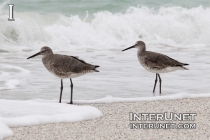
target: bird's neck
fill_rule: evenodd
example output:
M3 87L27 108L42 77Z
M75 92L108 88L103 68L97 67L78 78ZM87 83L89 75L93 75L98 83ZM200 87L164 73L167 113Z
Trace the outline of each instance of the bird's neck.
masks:
M53 54L47 54L49 55L44 55L42 58L42 60L46 60L51 59L51 56L52 58Z
M141 54L146 51L146 47L145 46L141 46L143 47L138 48L138 54Z

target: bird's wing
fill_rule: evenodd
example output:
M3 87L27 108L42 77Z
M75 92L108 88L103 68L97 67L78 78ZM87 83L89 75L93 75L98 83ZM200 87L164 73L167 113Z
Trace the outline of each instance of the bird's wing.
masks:
M167 56L163 54L153 52L149 52L148 54L144 56L145 60L145 62L146 64L151 66L155 68L164 68L169 66L173 67L178 66L183 66L184 64Z
M84 64L89 64L87 63L83 60L79 59L79 57L77 56L70 56L77 60L83 63Z
M76 73L80 73L86 70L91 70L95 67L93 65L89 64L84 61L77 58L78 57L71 56L59 55L55 55L54 59L55 60L51 62L54 64L52 64L54 68L55 69L61 73L65 73L69 72Z
M77 60L85 64L89 64L87 63L83 60L79 59L79 57L77 56L72 56L62 55L68 57L72 57Z

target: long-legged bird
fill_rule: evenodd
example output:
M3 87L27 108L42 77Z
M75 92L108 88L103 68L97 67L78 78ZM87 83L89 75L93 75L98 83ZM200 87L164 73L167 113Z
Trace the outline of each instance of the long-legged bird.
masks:
M99 72L99 71L95 69L100 66L90 64L85 62L86 61L81 60L74 56L70 56L58 54L53 54L53 52L50 47L45 46L41 48L40 52L37 53L27 58L28 59L29 59L38 55L42 55L42 61L47 70L51 73L57 77L61 79L60 96L59 103L61 103L62 94L63 88L63 79L68 78L70 78L71 87L71 91L70 104L73 104L73 87L72 78L74 78L83 75L87 73L95 72Z
M156 77L154 86L153 90L153 94L154 94L157 81L158 77L159 78L160 86L160 96L161 94L161 81L160 73L164 73L171 72L177 70L189 70L183 66L188 65L190 64L182 63L167 56L163 54L149 51L146 51L146 46L144 42L142 41L137 41L136 44L121 51L124 51L132 48L136 48L138 49L137 56L140 63L147 71L154 73L156 73Z

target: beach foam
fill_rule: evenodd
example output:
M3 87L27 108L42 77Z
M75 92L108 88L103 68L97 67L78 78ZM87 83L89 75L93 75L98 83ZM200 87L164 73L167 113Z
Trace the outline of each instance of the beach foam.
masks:
M85 120L94 119L102 116L102 114L97 108L89 106L81 106L71 105L64 103L60 104L56 103L43 102L31 101L24 101L6 100L0 99L0 107L1 105L0 112L1 112L0 117L0 139L13 135L11 131L8 127L28 126L35 125L51 123L66 122L76 122Z
M128 102L145 101L150 101L167 100L173 100L189 98L201 98L210 97L210 93L191 94L189 93L184 92L182 93L173 94L169 95L165 95L159 96L159 94L155 95L157 96L147 97L143 97L129 98L125 98L115 97L108 95L105 97L100 99L88 100L74 100L74 103L84 104L101 103L106 103L123 102ZM52 100L36 99L32 99L32 101L47 102L57 102L57 100ZM63 102L68 102L67 100L63 100Z
M0 99L0 106L2 106L0 109L1 114L0 115L0 139L10 136L13 134L9 127L27 126L43 124L63 122L75 122L92 119L98 118L102 116L102 114L99 110L94 107L88 106L81 106L71 105L64 103L60 104L56 103L53 103L57 101L50 100L36 99L24 101L6 100ZM177 93L179 94L160 96L150 97L128 98L121 98L109 96L101 99L91 100L75 100L74 103L102 103L125 102L147 101L168 100L174 100L188 98L199 98L210 97L210 93L202 94Z
M105 98L93 100L75 100L75 103L105 103L122 102L127 102L144 101L149 101L166 100L174 100L188 98L199 98L210 97L210 93L202 94L196 94L182 93L179 93L171 95L158 96L160 95L153 97L147 97L131 98L121 98L117 97L107 96Z

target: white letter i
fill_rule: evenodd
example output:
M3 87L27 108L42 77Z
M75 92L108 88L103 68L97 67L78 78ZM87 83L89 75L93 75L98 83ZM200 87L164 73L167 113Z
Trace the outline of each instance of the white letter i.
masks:
M8 4L9 8L9 16L8 21L15 21L14 17L13 16L13 7L14 5L12 4Z

